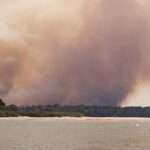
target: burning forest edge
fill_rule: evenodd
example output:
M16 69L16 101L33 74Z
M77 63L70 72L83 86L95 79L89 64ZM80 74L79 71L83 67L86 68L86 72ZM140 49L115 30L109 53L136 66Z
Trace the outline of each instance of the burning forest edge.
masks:
M76 106L68 105L57 105L59 104L51 105L42 105L22 106L17 106L13 104L11 105L7 105L0 98L0 117L17 117L21 116L38 117L82 117L84 116L89 117L150 117L150 107L123 107L111 106L107 106L81 105L74 105Z

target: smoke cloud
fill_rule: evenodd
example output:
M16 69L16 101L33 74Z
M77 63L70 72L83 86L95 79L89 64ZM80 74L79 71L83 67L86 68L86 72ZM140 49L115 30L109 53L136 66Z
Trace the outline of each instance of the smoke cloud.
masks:
M42 104L76 104L117 105L121 105L122 102L133 89L136 84L137 80L147 80L150 71L149 66L150 62L148 58L149 54L149 46L148 42L149 34L149 2L145 0L128 0L124 1L116 0L93 0L88 2L87 0L63 0L59 1L55 0L17 0L13 1L9 0L0 2L0 96L5 99L7 103L14 103L19 105Z

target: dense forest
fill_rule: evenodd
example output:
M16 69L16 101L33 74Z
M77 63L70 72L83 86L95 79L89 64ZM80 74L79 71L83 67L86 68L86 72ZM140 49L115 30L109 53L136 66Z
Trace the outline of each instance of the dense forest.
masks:
M0 98L0 117L14 117L21 116L40 117L61 117L65 116L78 117L86 116L91 117L150 117L150 107L121 107L103 106L88 106L84 105L72 106L64 106L56 104L54 105L48 105L42 106L44 105L23 106L18 106L11 104L13 105L6 105Z

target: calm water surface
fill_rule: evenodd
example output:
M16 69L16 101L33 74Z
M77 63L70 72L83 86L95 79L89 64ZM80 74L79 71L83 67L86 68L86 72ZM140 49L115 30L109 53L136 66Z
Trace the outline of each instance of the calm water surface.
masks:
M106 119L98 118L99 119L93 118L94 119L89 118L77 119L69 118L65 118L60 119L56 118L51 119L51 118L18 118L10 119L0 119L0 150L150 150L150 119L123 119L115 118L117 119L104 118Z

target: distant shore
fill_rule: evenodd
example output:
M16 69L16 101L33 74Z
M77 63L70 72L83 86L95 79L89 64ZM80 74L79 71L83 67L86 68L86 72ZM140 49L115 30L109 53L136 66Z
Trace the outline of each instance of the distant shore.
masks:
M61 105L57 104L51 105L42 105L22 106L17 106L13 104L9 105L6 105L5 102L0 99L0 117L27 117L25 116L32 117L41 117L64 118L82 118L80 119L92 117L93 119L96 117L104 117L105 119L108 118L122 118L124 119L129 117L134 118L150 118L150 107L129 107L109 106L103 106L83 105Z
M30 117L26 116L22 117L23 116L19 117L0 117L0 120L46 120L44 121L53 120L69 120L82 121L86 120L89 121L87 120L92 121L150 121L150 118L132 117Z

